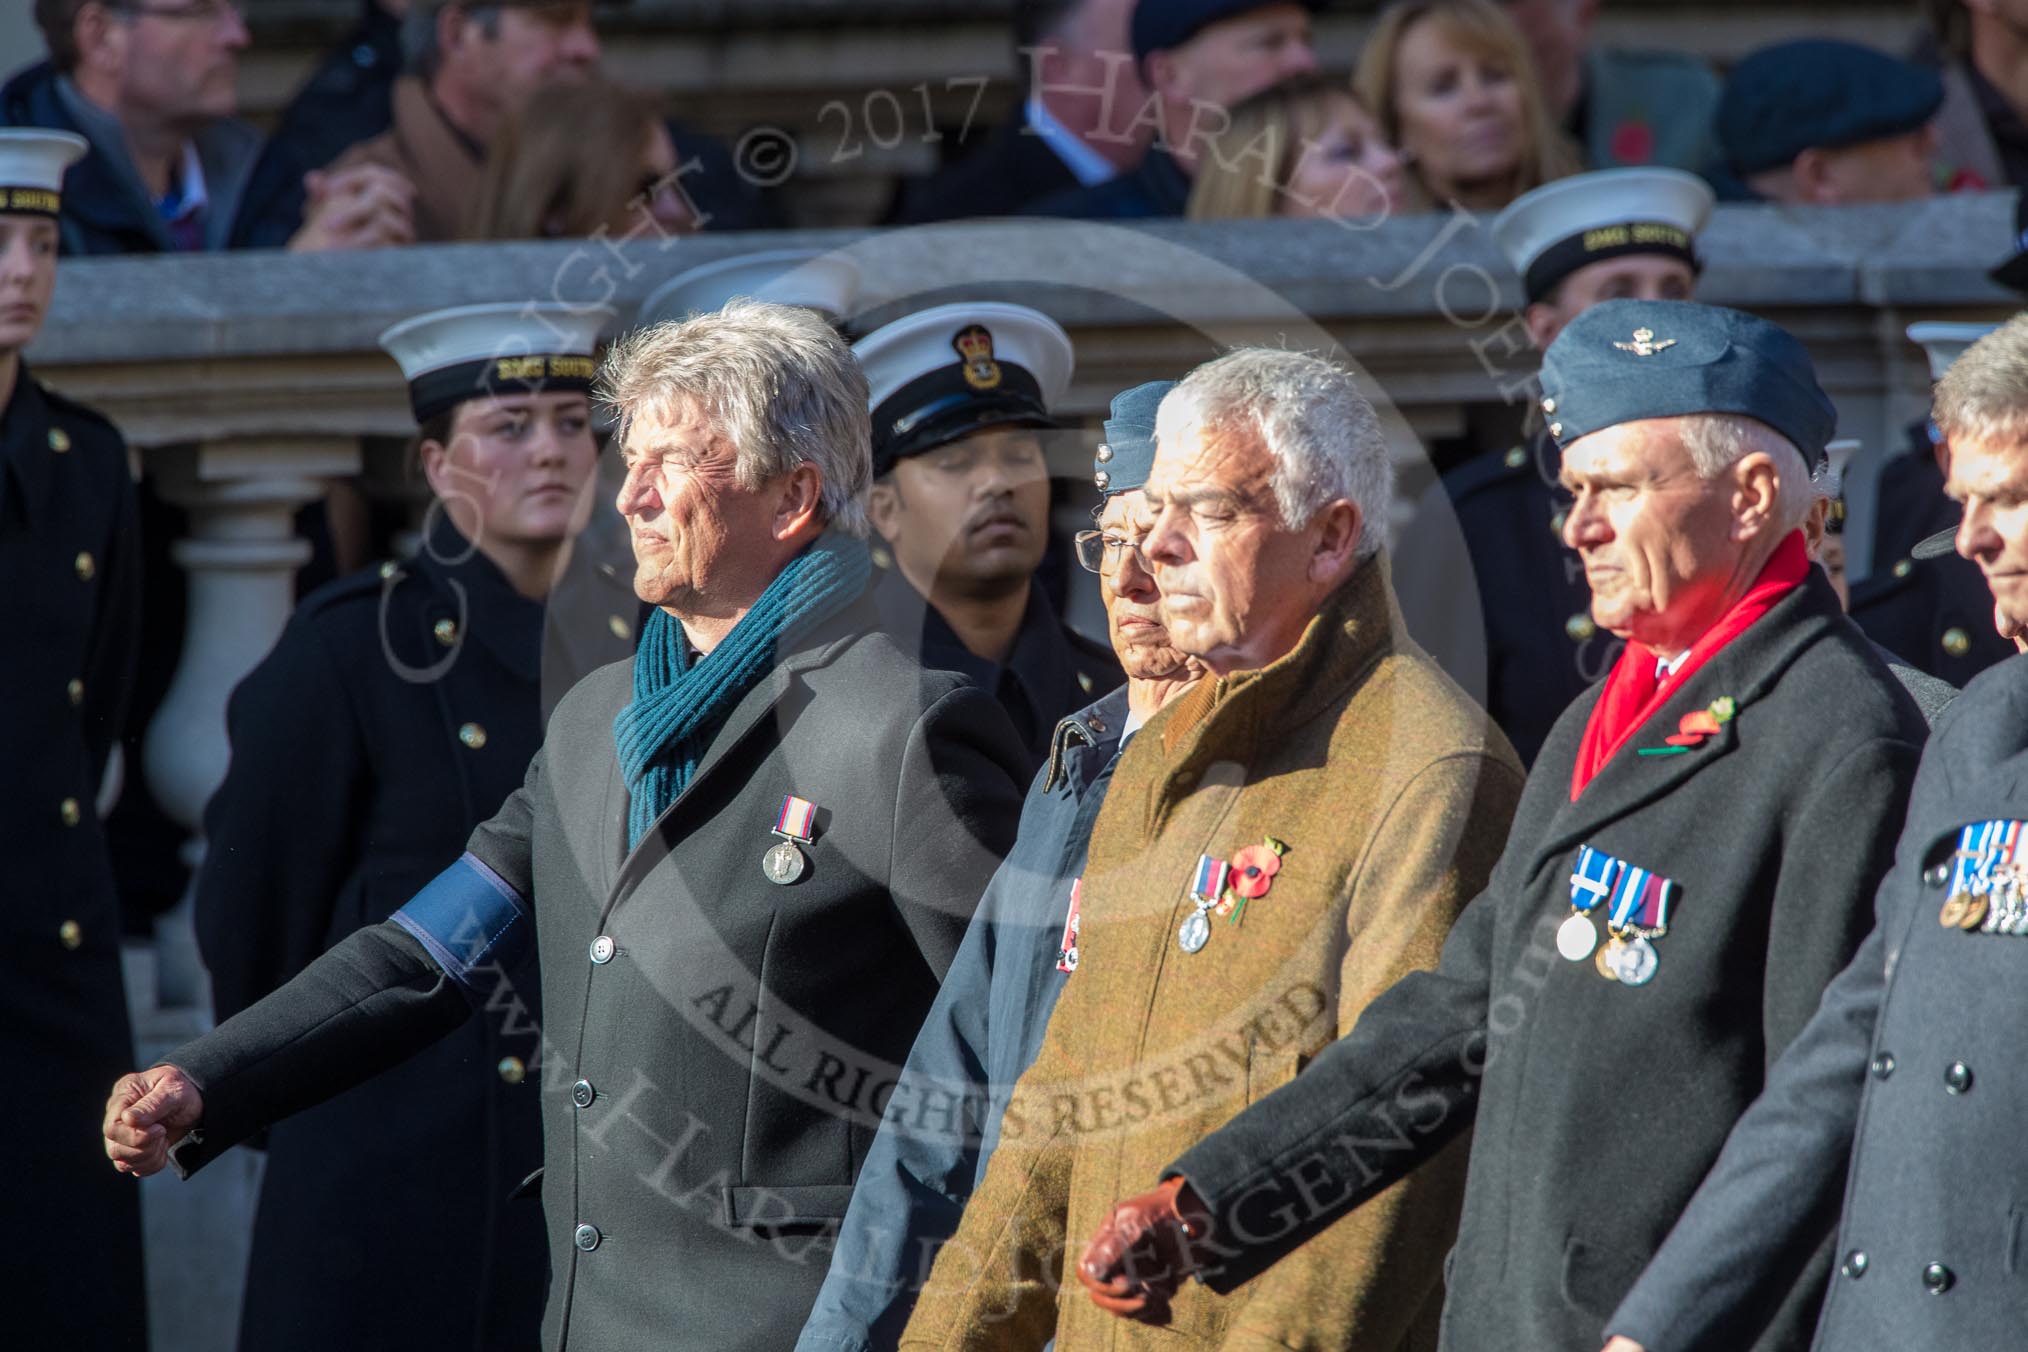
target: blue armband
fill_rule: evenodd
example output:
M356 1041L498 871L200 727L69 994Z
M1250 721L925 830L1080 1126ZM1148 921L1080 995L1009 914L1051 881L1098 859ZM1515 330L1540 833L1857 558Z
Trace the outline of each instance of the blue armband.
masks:
M510 966L526 953L533 934L526 901L484 862L468 852L423 888L390 918L418 941L447 975L469 991L474 990L474 970L484 965Z

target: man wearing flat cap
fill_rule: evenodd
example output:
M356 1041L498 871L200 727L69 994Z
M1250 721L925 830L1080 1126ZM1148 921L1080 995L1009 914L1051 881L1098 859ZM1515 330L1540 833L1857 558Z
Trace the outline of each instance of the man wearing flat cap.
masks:
M1121 669L1111 650L1063 624L1035 575L1048 547L1050 490L1043 433L1057 425L1049 412L1068 386L1074 356L1069 337L1053 319L1027 307L998 303L957 303L906 316L868 335L854 347L870 385L875 483L868 501L869 520L891 553L892 565L873 591L886 629L928 667L956 672L1001 701L1036 768L1048 758L1057 722L1121 683Z
M1828 39L1805 39L1772 45L1749 55L1731 70L1716 116L1716 131L1726 169L1744 184L1744 196L1789 204L1840 205L1917 200L1935 191L1933 123L1944 100L1943 82L1933 71L1860 44Z
M1609 1324L1614 1352L1727 1352L1755 1338L1779 1296L1781 1278L1822 1242L1823 1218L1842 1207L1832 1278L1813 1346L1821 1352L2011 1352L2023 1344L2023 1244L2028 1241L2028 1198L2015 1144L2028 1108L2019 1037L2028 1020L2028 881L2017 862L2028 811L2023 705L2028 662L2016 655L1977 678L1958 700L1925 751L1892 870L1872 896L1874 929L1799 1037L1771 1070L1766 1091L1735 1128L1716 1166ZM2028 627L2028 318L2018 317L1972 346L1937 385L1933 415L1953 443L1949 490L1963 508L1954 548L1989 578L1995 627L2018 639Z
M1815 500L1807 471L1830 437L1835 415L1800 344L1777 326L1736 311L1683 303L1613 300L1572 321L1545 356L1543 401L1575 501L1564 536L1584 561L1597 623L1627 640L1614 671L1559 719L1532 770L1503 857L1452 933L1436 970L1405 977L1296 1079L1175 1160L1159 1188L1120 1205L1086 1251L1079 1273L1103 1305L1143 1314L1191 1270L1219 1291L1236 1290L1472 1127L1471 1164L1444 1320L1444 1352L1598 1347L1608 1318L1762 1086L1767 1068L1802 1028L1868 927L1863 898L1886 870L1924 730L1918 711L1841 610L1798 530ZM1826 1217L1813 1255L1772 1281L1769 1331L1732 1351L1790 1349L1804 1342L1829 1271Z
M88 152L83 138L64 132L0 128L0 578L0 633L0 763L6 766L0 847L8 871L7 900L0 908L0 1057L35 1100L0 1123L0 1142L17 1170L0 1202L0 1223L8 1234L6 1340L20 1347L130 1348L147 1345L138 1199L128 1182L108 1175L86 1143L106 1077L133 1055L122 969L120 906L98 804L108 765L125 729L139 637L141 569L136 500L124 438L103 416L50 390L34 378L22 354L40 330L56 285L64 172ZM87 1299L77 1299L80 1256L89 1254L102 1276Z
M1158 614L1159 591L1138 546L1148 521L1143 486L1153 461L1155 411L1174 381L1146 383L1115 397L1095 473L1104 486L1093 529L1078 535L1079 562L1099 576L1115 651L1127 673L1126 684L1057 724L1049 760L1030 785L1014 847L989 885L914 1046L859 1177L817 1306L798 1343L799 1352L869 1352L898 1340L938 1247L949 1237L998 1140L1007 1093L1034 1058L1059 995L1080 961L1078 909L1090 833L1125 745L1158 711L1191 687L1203 670L1173 647Z
M1138 116L1120 115L1123 122L1137 125L1152 117L1156 123L1155 137L1137 166L1105 182L1052 195L1029 208L1029 214L1082 219L1136 219L1183 216L1196 166L1209 138L1227 124L1231 107L1280 81L1316 70L1317 62L1311 34L1311 15L1324 0L1137 0L1130 25L1133 54L1150 99Z
M1532 763L1561 712L1612 665L1621 643L1591 620L1582 564L1561 537L1571 498L1558 482L1560 451L1540 414L1526 443L1482 453L1448 473L1418 508L1417 524L1404 535L1398 570L1403 606L1413 633L1468 691L1484 691L1484 703L1526 764ZM1495 219L1493 235L1521 278L1526 305L1522 317L1532 347L1544 351L1573 319L1601 301L1626 298L1684 300L1693 297L1701 267L1694 241L1711 216L1713 193L1701 179L1674 169L1616 169L1572 176L1530 191ZM1454 511L1465 551L1438 525L1445 510Z

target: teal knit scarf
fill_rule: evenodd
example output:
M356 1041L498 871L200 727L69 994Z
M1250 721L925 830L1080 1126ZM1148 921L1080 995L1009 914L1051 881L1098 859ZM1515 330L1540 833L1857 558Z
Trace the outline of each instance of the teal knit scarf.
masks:
M709 740L735 706L779 661L784 639L843 610L863 593L870 574L870 554L863 541L828 533L789 563L716 649L695 660L679 622L662 609L655 610L644 627L633 667L633 700L615 717L614 730L620 766L631 793L628 824L630 850L686 787Z

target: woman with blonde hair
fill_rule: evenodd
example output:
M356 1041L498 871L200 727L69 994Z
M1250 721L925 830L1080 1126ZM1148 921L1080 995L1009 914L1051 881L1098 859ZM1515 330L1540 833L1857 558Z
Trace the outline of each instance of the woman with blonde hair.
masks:
M537 92L505 123L488 150L481 187L467 218L464 238L478 240L577 238L603 233L615 239L693 233L701 223L680 186L676 147L654 98L596 79L555 83Z
M1412 181L1433 205L1452 202L1476 211L1496 211L1541 184L1579 172L1577 151L1551 119L1525 39L1499 5L1490 0L1399 0L1381 14L1360 55L1354 86L1379 119L1384 134L1408 156Z
M1294 77L1253 96L1232 108L1228 127L1213 139L1200 162L1186 211L1190 219L1326 218L1370 225L1408 208L1403 161L1359 98L1339 79L1313 74Z

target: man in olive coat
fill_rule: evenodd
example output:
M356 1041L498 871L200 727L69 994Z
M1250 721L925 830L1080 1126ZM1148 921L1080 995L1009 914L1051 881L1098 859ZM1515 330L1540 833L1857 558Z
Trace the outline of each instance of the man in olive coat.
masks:
M1242 1294L1195 1289L1176 1295L1163 1332L1112 1321L1060 1282L1066 1253L1103 1218L1122 1181L1150 1175L1177 1151L1294 1076L1402 973L1432 964L1461 905L1480 889L1504 841L1523 775L1499 731L1404 635L1382 548L1393 482L1378 421L1343 370L1306 353L1244 348L1198 369L1163 401L1146 500L1154 519L1141 546L1161 591L1160 614L1173 642L1212 672L1150 721L1125 750L1093 832L1080 912L1078 969L1059 998L1037 1059L1016 1085L998 1146L954 1236L941 1252L900 1345L907 1349L1070 1348L1201 1346L1338 1347L1370 1352L1430 1347L1464 1178L1462 1147L1323 1234L1304 1256Z
M2028 663L2016 655L1977 678L1953 705L1924 754L1893 868L1875 895L1875 929L1771 1075L1766 1092L1739 1123L1712 1173L1610 1323L1613 1352L1718 1351L1745 1345L1766 1321L1778 1287L1815 1244L1823 1220L1844 1201L1837 1262L1814 1345L1823 1352L1898 1352L1913 1348L1995 1352L2022 1346L2028 1247L2028 1179L2012 1145L2028 1115L2028 1085L2017 1037L2028 1017L2028 908L2018 859L2028 806ZM1950 494L1964 505L1956 549L1987 574L1999 627L2017 634L2028 626L2028 420L2028 319L2018 318L1973 346L1938 384L1935 415L1951 439Z
M1413 974L1371 1003L1358 1025L1295 1080L1177 1158L1160 1188L1121 1205L1081 1260L1080 1275L1109 1309L1140 1314L1190 1266L1221 1292L1307 1252L1305 1241L1473 1128L1469 1180L1444 1317L1445 1352L1590 1347L1761 1085L1767 1068L1802 1028L1866 931L1863 897L1885 871L1925 728L1919 714L1809 563L1800 526L1814 502L1806 468L1830 439L1834 414L1799 343L1778 327L1740 312L1686 303L1612 300L1575 319L1546 354L1544 400L1575 500L1565 537L1585 563L1596 622L1629 641L1620 665L1551 729L1488 887L1465 911L1433 972ZM1753 1350L1791 1349L1807 1334L1828 1270L1829 1228L1776 1293L1781 1312Z
M560 704L522 787L471 837L465 854L386 922L354 932L276 993L113 1089L105 1120L108 1156L127 1171L192 1170L253 1131L408 1058L475 1014L471 992L538 940L543 1002L544 1206L552 1267L543 1339L548 1348L778 1349L793 1344L825 1271L824 1260L892 1080L1017 820L1022 752L990 696L917 665L880 632L867 597L864 494L870 476L865 382L846 345L820 317L793 307L739 301L714 314L639 331L609 358L604 377L630 470L617 502L634 535L637 593L654 605L636 659L594 672Z

